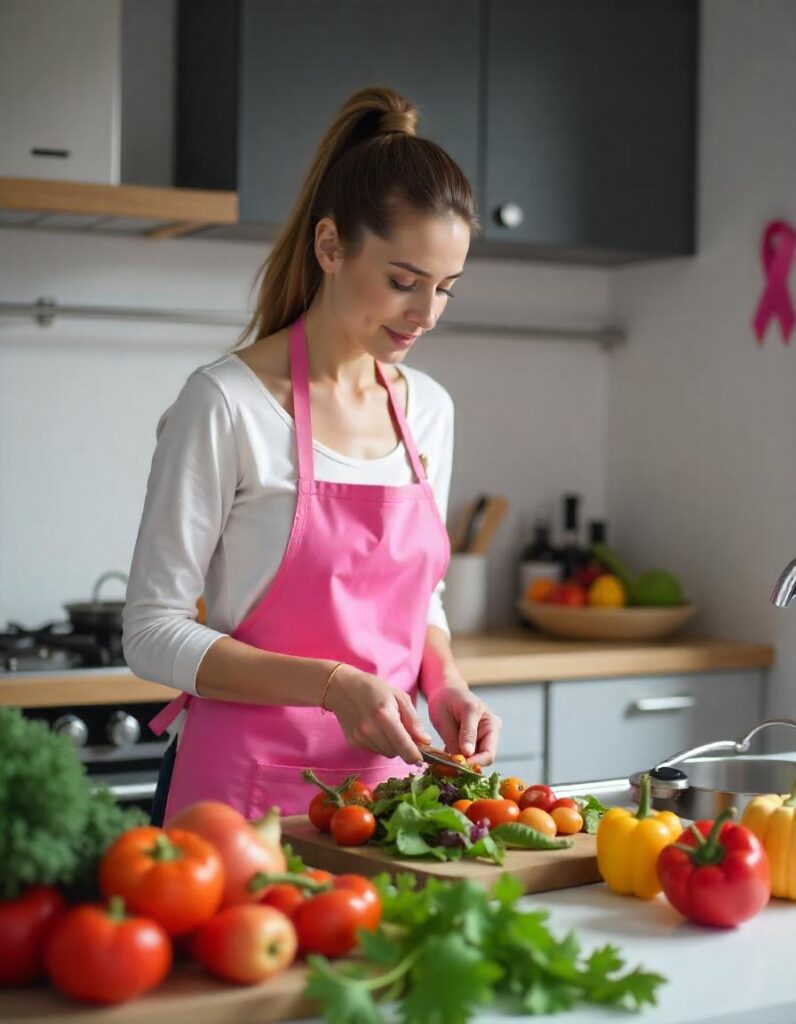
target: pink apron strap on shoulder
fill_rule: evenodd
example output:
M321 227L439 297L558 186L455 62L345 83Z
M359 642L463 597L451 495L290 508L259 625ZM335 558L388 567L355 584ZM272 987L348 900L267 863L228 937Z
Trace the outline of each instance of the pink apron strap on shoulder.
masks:
M406 421L405 415L394 386L387 378L380 364L376 362L377 371L380 378L387 391L395 420L399 429L412 466L417 478L421 482L427 478L410 430Z
M314 466L312 440L311 413L309 392L308 358L305 325L305 317L303 313L293 324L290 331L290 352L291 374L299 476L298 486L300 492L306 492L314 479Z

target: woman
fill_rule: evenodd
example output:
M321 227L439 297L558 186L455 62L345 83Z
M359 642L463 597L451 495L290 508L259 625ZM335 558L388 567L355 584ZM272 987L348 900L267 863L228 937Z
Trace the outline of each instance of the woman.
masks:
M196 799L223 799L251 818L278 804L283 814L305 813L315 789L300 778L300 768L310 766L332 785L354 772L370 786L422 763L417 742L429 742L414 707L419 680L428 702L430 718L448 748L483 766L493 761L500 722L469 689L454 665L439 592L450 552L444 525L452 447L452 407L448 393L419 370L397 369L421 334L430 331L443 312L477 226L472 189L446 152L415 135L416 109L387 88L369 88L346 101L319 147L294 210L265 265L255 314L245 334L255 341L194 372L162 420L130 576L124 622L124 653L134 673L184 690L151 724L158 733L186 711L161 772L152 820L167 818ZM208 625L196 622L196 600L205 592Z

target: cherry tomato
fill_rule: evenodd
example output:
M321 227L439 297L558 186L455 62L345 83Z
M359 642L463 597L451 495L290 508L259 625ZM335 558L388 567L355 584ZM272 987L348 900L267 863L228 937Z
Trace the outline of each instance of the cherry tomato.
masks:
M519 816L519 807L515 802L507 799L480 799L473 802L465 813L469 820L475 823L486 818L490 824L490 828L509 822L517 821Z
M304 952L314 952L330 957L341 956L353 949L357 942L357 929L374 930L378 925L381 915L381 905L377 890L369 880L357 875L340 875L334 881L335 888L331 891L321 893L306 900L298 907L294 919L300 950Z
M299 904L307 898L307 892L299 886L288 882L280 882L268 886L263 890L260 902L281 911L292 919ZM334 876L329 872L319 869L309 869L300 874L322 883L331 883Z
M44 960L48 976L59 991L73 998L99 1003L119 1003L138 996L154 988L164 980L172 964L172 946L166 931L155 920L125 916L122 900L112 899L108 909L100 905L82 904L69 911L55 922L45 943Z
M474 800L463 798L455 801L452 806L456 809L465 814L467 810L472 804Z
M529 807L539 807L545 811L549 811L556 799L555 795L549 786L542 784L539 784L526 788L522 794L519 803L521 809Z
M518 820L520 824L523 824L552 838L556 836L557 832L557 827L555 822L551 815L539 807L526 807L520 811Z
M340 792L341 805L326 793L322 791L314 796L309 806L308 814L313 825L321 831L328 833L331 829L331 820L342 805L350 804L372 804L374 800L373 792L368 786L361 782L355 780Z
M444 765L435 763L430 766L430 772L436 779L458 778L460 774L459 770L453 765ZM464 755L459 753L452 755L453 760L462 765L480 774L481 770L479 765L469 763Z
M209 972L223 979L241 984L252 984L263 981L290 965L295 957L298 943L295 927L287 916L271 906L242 904L224 909L195 933L191 943L192 956Z
M522 794L526 788L524 781L517 777L507 777L501 782L499 790L501 797L512 800L519 803Z
M331 834L338 845L349 846L357 846L365 843L374 835L376 828L376 819L370 810L363 806L355 805L348 805L337 810L331 821Z
M99 869L100 889L105 897L120 896L131 911L157 921L171 936L189 933L213 917L221 905L224 889L224 873L220 855L212 844L192 832L174 828L163 830L149 825L129 830L118 837L104 854Z
M65 904L62 895L56 888L48 886L37 886L29 889L16 899L0 900L0 986L26 984L37 978L42 972L42 953L45 940L55 920L64 912Z
M565 797L556 799L551 805L549 812L559 807L566 807L581 813L580 805L572 798Z
M580 811L567 806L560 806L553 808L550 814L556 825L559 834L566 835L574 834L581 831L583 824L583 818Z

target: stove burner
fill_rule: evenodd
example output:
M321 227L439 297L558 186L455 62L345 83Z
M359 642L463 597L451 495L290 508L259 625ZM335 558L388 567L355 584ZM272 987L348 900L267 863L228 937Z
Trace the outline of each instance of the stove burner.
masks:
M0 633L0 669L11 672L36 671L59 671L68 669L125 666L125 660L123 656L120 631L103 630L92 633L75 633L69 622L51 622L34 629L29 629L9 620L6 631Z

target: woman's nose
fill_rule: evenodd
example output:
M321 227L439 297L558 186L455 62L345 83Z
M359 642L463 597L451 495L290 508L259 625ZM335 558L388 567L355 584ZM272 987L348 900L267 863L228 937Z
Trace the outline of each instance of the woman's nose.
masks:
M419 303L416 299L406 316L408 321L425 331L431 330L435 325L437 317L434 308L434 300L433 298L425 303Z

